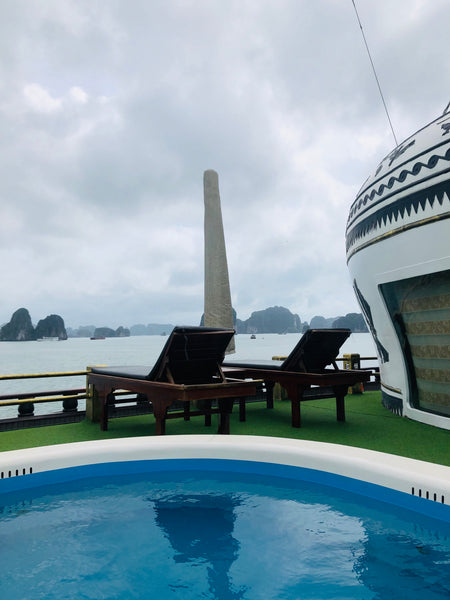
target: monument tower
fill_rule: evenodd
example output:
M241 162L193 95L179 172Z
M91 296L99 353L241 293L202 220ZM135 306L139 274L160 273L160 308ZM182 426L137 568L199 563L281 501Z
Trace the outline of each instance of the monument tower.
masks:
M223 224L219 191L218 174L213 170L206 170L204 174L204 193L205 215L204 223L205 249L204 315L204 326L233 328L233 317ZM227 349L227 354L235 352L235 343L233 337Z

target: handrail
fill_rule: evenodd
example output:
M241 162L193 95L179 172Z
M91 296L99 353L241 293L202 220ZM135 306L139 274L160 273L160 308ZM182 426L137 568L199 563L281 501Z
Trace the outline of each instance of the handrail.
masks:
M19 399L36 398L44 396L65 395L69 393L75 393L79 394L81 393L85 393L85 388L77 388L79 389L74 389L66 390L68 389L60 390L56 390L37 392L20 393L20 394L15 393L11 394L4 395L0 395L0 401L4 400L15 399L13 398Z
M376 357L361 357L358 359L362 361L365 360L378 360L378 357L374 356ZM335 359L337 360L335 361L341 361L348 360L347 358L343 357L339 357Z
M285 360L289 357L286 355L275 355L277 356L272 356L272 360L278 360L276 361ZM378 357L374 356L376 357L359 357L359 360L362 361L374 360L378 360ZM338 362L342 362L349 359L343 357L339 357L335 359Z
M0 395L0 406L19 404L32 401L33 403L62 401L70 398L85 399L86 397L86 388L76 388L78 389L48 391L42 392L33 392L14 394Z
M0 375L0 380L30 379L33 378L50 378L54 377L75 376L79 376L86 375L88 371L85 370L81 371L55 372L42 373L22 374Z
M33 405L35 403L52 402L70 400L75 399L77 400L82 399L86 399L87 396L85 392L84 394L69 394L61 396L53 397L48 397L44 396L39 398L31 397L21 399L11 400L0 400L0 406L8 406L19 405L29 403L32 401Z
M0 406L9 406L17 404L23 404L27 402L33 403L52 402L62 401L75 398L78 399L83 399L87 398L89 394L87 393L85 388L76 389L40 392L32 392L21 394L16 394L0 395ZM114 391L114 395L127 395L130 393L126 391Z
M0 395L0 407L18 405L18 417L34 416L34 403L44 403L63 402L63 412L78 412L78 400L89 398L89 390L86 385L86 388L66 389L60 389L52 391L31 392L23 393L12 393L4 395ZM17 374L0 375L0 382L5 381L46 378L84 376L89 373L90 368L84 370L60 372ZM130 395L128 391L115 391L113 395L118 396ZM359 361L374 360L378 360L377 357L360 357ZM273 356L272 360L284 360L287 356ZM338 361L343 361L348 359L342 357L335 359Z
M62 402L62 408L63 412L78 412L78 400L82 400L88 398L88 391L85 386L84 388L50 390L52 391L10 393L4 395L0 395L0 407L11 406L18 406L18 417L30 417L34 416L34 404L39 403L47 403ZM80 370L76 371L12 374L0 375L0 381L17 381L30 379L64 377L84 376L89 372L86 370Z
M18 418L29 417L34 417L34 404L62 402L62 411L65 413L78 413L78 401L89 398L89 390L87 386L83 388L50 390L37 392L29 391L31 392L9 393L4 395L0 395L0 408L10 406L18 406ZM58 372L34 373L14 374L0 375L0 381L17 381L30 379L63 377L86 376L89 372L89 367L87 370ZM129 392L123 391L115 391L113 396L122 396L129 395Z

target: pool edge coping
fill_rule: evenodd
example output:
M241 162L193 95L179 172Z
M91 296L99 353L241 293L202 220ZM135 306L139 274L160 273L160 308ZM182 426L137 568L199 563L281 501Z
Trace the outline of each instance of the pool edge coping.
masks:
M88 441L0 452L0 494L2 481L34 473L95 464L141 460L182 459L215 459L259 462L297 467L326 472L395 490L410 495L420 495L423 500L429 497L432 503L434 498L444 499L442 504L450 506L450 467L371 450L328 443L262 436L180 435L181 436L141 437Z

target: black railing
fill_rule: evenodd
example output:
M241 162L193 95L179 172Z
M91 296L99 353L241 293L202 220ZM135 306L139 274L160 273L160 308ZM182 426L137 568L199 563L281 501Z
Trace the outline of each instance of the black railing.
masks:
M0 396L0 408L11 406L17 406L18 411L17 416L11 415L5 419L3 414L0 410L0 424L17 419L27 420L30 418L35 418L35 405L43 403L60 403L62 409L57 414L61 414L78 413L79 401L86 399L87 395L86 387L80 388L46 390L48 391L11 392ZM69 372L58 372L4 375L0 375L0 382L7 381L23 381L33 379L49 379L65 377L74 377L85 376L88 371L71 371ZM66 421L75 420L79 420L84 417L80 415L78 419L65 418Z
M28 426L79 421L85 417L85 410L79 408L79 401L90 398L90 391L88 385L84 387L46 391L13 393L0 396L0 430L22 428ZM5 381L38 379L87 376L89 370L82 371L56 372L26 374L0 375L0 382ZM60 403L61 410L43 415L35 415L35 405L42 403ZM373 376L371 389L379 385L379 367L359 367L363 370L370 370ZM139 414L148 412L147 403L142 403L141 398L131 397L129 402L138 406ZM1 409L9 406L17 406L17 416L11 415L5 418ZM377 357L358 357L360 361L377 361ZM114 396L130 396L129 392L123 391L115 391ZM337 361L344 362L346 358L338 358ZM272 357L277 360L284 357Z

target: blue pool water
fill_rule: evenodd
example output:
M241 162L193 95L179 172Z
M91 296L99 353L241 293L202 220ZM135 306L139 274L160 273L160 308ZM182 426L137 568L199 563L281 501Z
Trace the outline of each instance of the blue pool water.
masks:
M91 477L7 493L0 496L0 597L10 600L65 599L182 599L313 600L336 599L446 599L450 598L450 524L421 515L412 511L321 484L243 472L169 471Z

